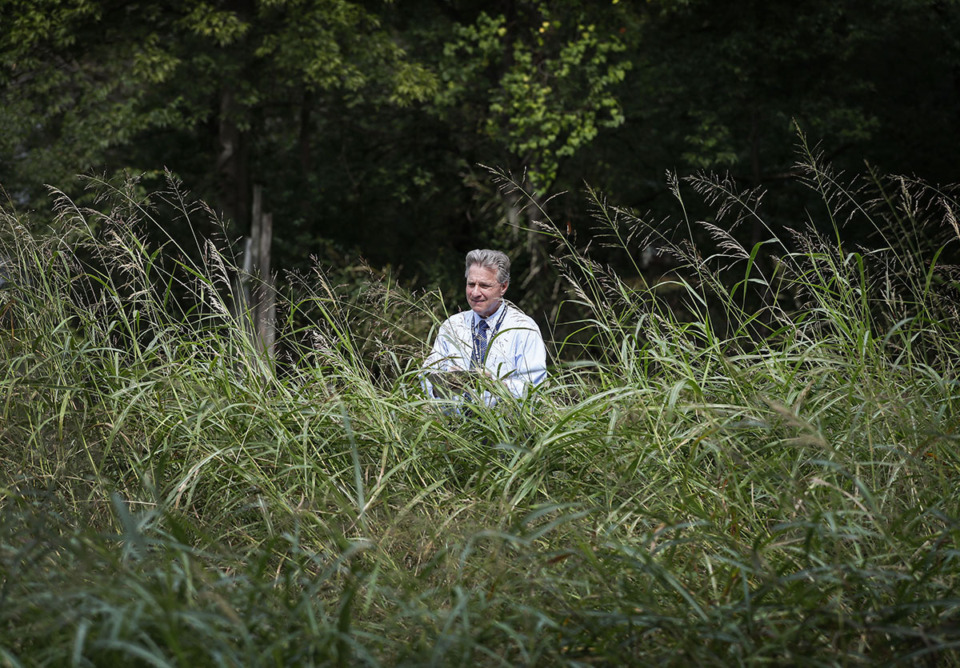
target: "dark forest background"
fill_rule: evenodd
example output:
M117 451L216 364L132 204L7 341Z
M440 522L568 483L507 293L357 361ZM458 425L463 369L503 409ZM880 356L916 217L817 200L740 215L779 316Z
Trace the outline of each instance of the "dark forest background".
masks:
M313 260L340 272L366 263L411 287L440 287L458 301L464 251L481 246L503 247L516 258L512 297L548 320L558 282L543 239L527 230L536 214L529 201L500 191L487 165L525 179L535 202L548 201L549 218L580 247L590 243L589 209L581 192L589 184L614 202L654 221L678 213L667 174L728 173L742 186L777 191L764 212L768 224L787 227L806 223L807 191L797 186L794 173L799 129L839 171L912 174L932 183L960 182L960 165L955 156L960 130L960 5L952 0L653 1L421 0L350 2L343 0L239 0L170 2L3 0L0 4L0 180L5 200L39 227L52 224L51 185L84 206L97 206L79 175L105 176L146 201L172 176L223 216L229 240L249 233L252 189L261 185L265 209L274 215L273 267L279 271L305 269ZM156 216L173 237L192 235L176 214ZM736 231L747 248L762 240L765 231L744 226ZM655 252L638 265L652 273L659 270ZM865 232L850 227L842 233L859 242Z

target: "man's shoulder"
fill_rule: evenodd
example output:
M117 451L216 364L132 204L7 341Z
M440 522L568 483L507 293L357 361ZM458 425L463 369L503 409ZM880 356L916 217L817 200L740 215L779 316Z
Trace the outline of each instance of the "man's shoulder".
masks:
M441 328L454 328L459 329L468 326L469 321L467 316L472 314L472 311L463 311L448 317L441 325Z
M533 329L539 332L539 327L534 319L529 316L513 304L510 304L507 309L504 325L514 328L518 328Z

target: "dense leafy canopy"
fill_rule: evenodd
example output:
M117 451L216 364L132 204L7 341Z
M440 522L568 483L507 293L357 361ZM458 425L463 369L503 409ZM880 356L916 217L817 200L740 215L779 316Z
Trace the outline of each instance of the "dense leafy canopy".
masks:
M144 189L167 168L229 219L237 236L247 231L251 187L260 184L276 222L276 265L294 269L315 254L343 264L359 254L378 265L393 264L410 282L432 282L455 273L463 250L489 243L517 250L521 271L539 271L537 241L507 224L526 224L516 202L498 192L483 164L523 174L540 196L597 185L628 205L656 210L665 199L664 171L730 170L746 184L790 187L797 125L822 145L838 167L861 170L865 158L892 172L915 173L932 181L954 181L960 175L950 149L960 137L960 46L956 37L960 7L952 0L885 0L881 2L719 3L702 0L591 3L581 0L354 2L346 0L200 0L171 4L87 0L28 2L4 1L0 9L0 185L21 209L44 208L45 183L71 191L75 174L144 174ZM553 216L579 231L579 204L568 198L553 201ZM798 199L773 217L787 223L804 204Z

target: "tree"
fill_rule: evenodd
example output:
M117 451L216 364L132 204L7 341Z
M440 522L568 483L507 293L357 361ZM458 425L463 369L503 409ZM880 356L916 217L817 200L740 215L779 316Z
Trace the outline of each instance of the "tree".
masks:
M669 146L676 169L731 169L741 181L755 185L776 183L792 177L794 122L822 143L841 167L859 169L865 156L886 161L891 168L959 174L944 148L920 137L955 137L960 130L956 75L960 57L953 27L960 16L957 2L902 0L832 2L823 0L792 4L749 0L733 4L693 0L658 0L647 4L642 43L638 43L637 66L648 85L639 91L646 105L627 97L628 121L656 126L662 147Z
M0 35L0 150L4 158L0 163L0 182L14 199L22 204L33 204L43 193L43 183L65 186L79 172L102 167L106 156L145 128L175 122L175 105L154 106L148 103L148 84L164 79L174 65L155 40L148 39L137 21L129 21L130 12L117 11L121 5L83 0L62 3L51 0L21 2L9 0L0 5L0 20L5 28Z
M487 244L505 248L517 259L514 297L526 290L528 308L536 309L553 289L553 280L542 281L540 290L533 290L530 278L546 279L547 251L536 234L519 230L531 227L524 198L499 192L491 174L482 165L506 168L519 177L523 175L535 200L559 189L580 188L585 177L602 175L595 168L585 171L580 156L601 132L617 129L624 117L618 95L631 67L623 34L620 8L579 1L510 0L499 2L469 2L425 3L437 9L427 22L422 22L425 12L417 12L419 35L417 57L435 67L441 82L438 93L428 111L440 122L453 156L447 160L461 176L461 197L460 226L461 251Z
M296 266L320 250L346 259L361 253L377 265L403 265L408 277L433 285L443 276L454 282L462 251L487 243L519 251L516 286L543 274L545 248L507 223L528 224L519 199L502 196L480 163L526 175L536 197L569 190L572 196L550 201L550 213L587 241L580 191L586 181L618 201L660 217L670 205L663 176L666 168L682 176L700 169L730 171L744 184L791 188L796 123L827 149L834 165L859 171L866 155L887 171L914 171L930 180L957 180L957 166L949 149L958 138L958 4L953 0L901 0L787 3L688 0L594 3L578 0L406 0L402 3L335 0L196 0L172 4L99 0L0 1L0 183L24 206L38 201L45 182L63 186L77 172L119 173L127 168L150 175L168 166L197 194L224 211L238 234L246 231L247 198L254 182L264 185L265 206L275 214L278 265ZM804 203L799 195L778 218L788 223Z
M313 115L324 106L324 97L357 98L370 94L384 104L403 105L431 94L435 82L430 73L405 58L405 53L376 17L359 3L345 1L277 0L193 1L172 6L142 3L78 0L71 4L47 0L40 3L6 2L3 11L4 25L12 26L0 44L2 99L0 118L7 129L4 153L12 158L0 174L0 181L25 201L36 197L40 179L55 182L71 172L131 166L154 170L160 161L195 175L209 175L198 183L205 194L215 190L227 217L244 229L250 184L273 166L262 161L271 143L293 144L303 170L310 170Z

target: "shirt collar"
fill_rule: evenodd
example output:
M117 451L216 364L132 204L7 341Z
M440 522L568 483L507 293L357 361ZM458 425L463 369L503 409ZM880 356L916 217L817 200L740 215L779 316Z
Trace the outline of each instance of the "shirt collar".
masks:
M483 318L474 311L470 311L474 315L472 322L474 326L478 326L481 320L486 320L489 326L496 322L501 313L506 307L506 301L501 298L500 304L497 310L487 317Z

